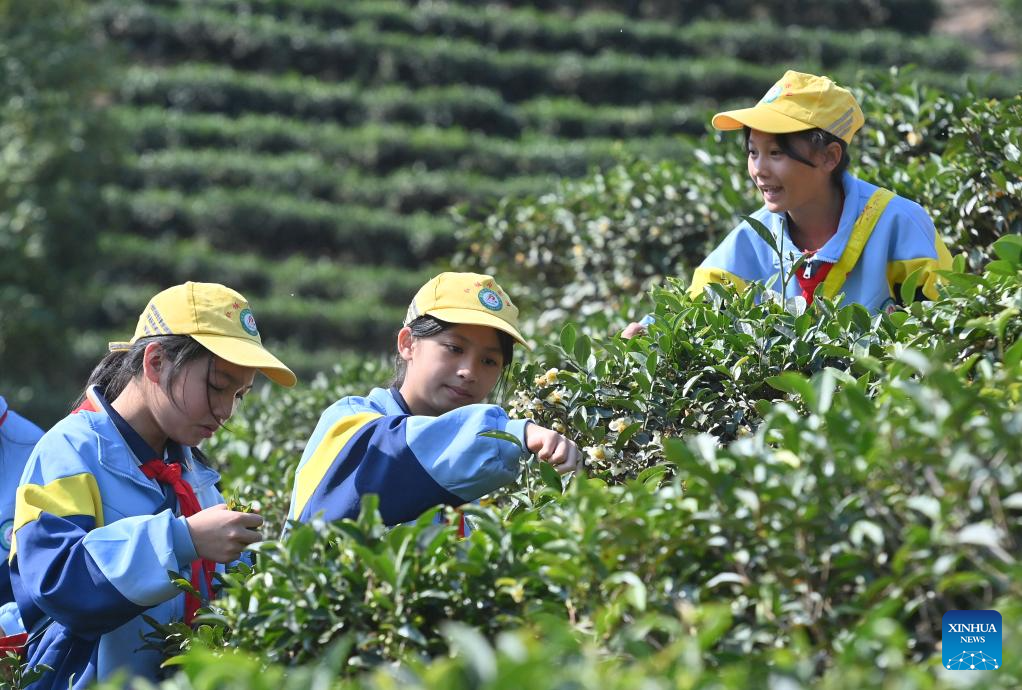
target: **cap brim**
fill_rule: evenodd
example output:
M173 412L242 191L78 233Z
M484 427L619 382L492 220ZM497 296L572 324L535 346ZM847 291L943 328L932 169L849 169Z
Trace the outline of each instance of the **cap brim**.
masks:
M764 105L759 105L749 108L722 112L713 116L711 123L714 128L726 131L740 129L744 126L767 133L778 134L809 130L814 128L814 126L778 112Z
M508 334L528 350L532 349L518 330L502 319L498 317L473 309L446 308L427 311L427 314L451 323L475 325L489 326Z
M285 365L258 343L248 340L221 335L201 334L189 334L197 341L215 355L235 365L257 369L272 381L286 387L293 387L297 381L295 374Z

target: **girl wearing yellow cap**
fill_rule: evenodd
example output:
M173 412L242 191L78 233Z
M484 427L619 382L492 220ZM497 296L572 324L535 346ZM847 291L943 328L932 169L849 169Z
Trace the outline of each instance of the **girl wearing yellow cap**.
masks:
M730 283L741 289L754 280L789 298L803 296L810 304L817 293L833 298L843 293L843 303L858 303L875 313L898 302L901 284L917 270L917 298L936 299L937 269L950 269L951 258L926 211L918 204L848 174L848 145L865 120L853 95L827 78L788 70L754 107L718 113L711 122L717 130L743 130L749 173L765 204L751 216L765 225L773 237L772 247L745 221L738 225L695 271L690 293L697 297L709 283ZM642 330L641 324L631 324L622 334L628 337ZM793 263L803 260L792 279L782 285L782 276L791 276Z
M491 276L469 273L442 273L425 284L414 297L397 338L397 376L390 388L375 388L366 396L348 396L324 411L298 466L289 519L307 521L318 515L331 520L358 516L362 495L377 493L382 520L391 525L414 519L425 510L440 503L455 506L473 501L517 478L524 447L563 473L575 469L580 458L575 444L561 434L525 420L512 420L500 406L483 403L512 359L514 341L527 346L517 327L518 309ZM522 444L480 435L484 431L502 431L514 435Z
M261 539L259 515L227 510L216 487L219 475L203 463L195 446L222 426L251 387L257 370L286 387L295 384L294 374L263 347L252 311L242 295L219 284L185 283L159 293L148 304L129 343L111 343L111 352L95 368L77 410L45 433L31 454L18 491L10 563L12 587L27 633L28 664L52 667L32 688L82 688L120 671L155 679L162 659L158 652L139 650L141 635L150 630L142 614L164 623L180 618L189 623L200 603L196 597L183 595L170 581L168 570L182 574L205 596L212 596L212 575L218 564L235 560L248 545Z

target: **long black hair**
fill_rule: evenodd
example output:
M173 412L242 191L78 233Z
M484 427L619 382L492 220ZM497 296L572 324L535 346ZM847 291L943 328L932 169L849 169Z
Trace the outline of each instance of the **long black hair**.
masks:
M123 392L129 382L142 374L145 348L152 342L159 345L168 364L167 377L162 383L169 392L180 374L183 367L195 360L206 356L212 370L212 357L210 352L190 336L178 335L164 335L141 338L129 346L127 350L118 350L110 352L98 363L91 373L83 391L74 405L75 408L85 400L87 390L93 386L97 386L105 399L112 402Z
M215 367L215 360L211 352L192 337L185 335L163 335L140 338L125 350L111 351L98 363L91 373L84 389L71 409L75 409L85 401L87 390L95 385L107 401L112 402L119 396L133 379L142 375L145 349L151 342L160 346L166 365L166 372L160 384L174 403L180 407L174 396L173 387L184 367L192 362L203 358L207 360L207 382L211 382ZM197 448L193 448L193 457L207 465L207 457ZM207 386L207 404L212 411L212 404L209 398L209 386Z
M429 315L424 315L416 318L407 324L413 338L417 339L433 337L457 325ZM497 334L503 360L502 366L503 373L494 390L498 390L498 397L502 396L508 383L509 369L514 357L514 338L506 332L494 328ZM400 388L403 384L407 368L407 363L398 352L395 356L395 376L391 383L392 387Z
M815 128L810 130L788 133L773 134L778 146L785 155L799 162L812 167L816 167L814 163L803 156L796 150L794 143L797 140L805 141L813 152L823 153L832 142L839 144L841 148L841 159L831 174L831 182L841 188L843 174L850 164L850 160L847 150L847 143L839 137L819 128ZM744 137L744 151L749 154L751 129L746 125L743 129Z

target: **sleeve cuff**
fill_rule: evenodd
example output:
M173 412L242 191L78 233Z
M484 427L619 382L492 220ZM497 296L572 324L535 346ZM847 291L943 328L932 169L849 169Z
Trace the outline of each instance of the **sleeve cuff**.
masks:
M171 523L173 536L173 544L175 556L177 559L179 569L188 566L199 557L194 546L185 516L176 517Z
M20 616L20 612L15 602L9 602L0 606L0 627L3 631L3 635L8 636L14 635L26 632L22 620Z
M525 438L525 430L527 425L532 422L527 419L513 419L509 420L505 428L506 432L515 436L520 441L522 448L522 453L528 453Z

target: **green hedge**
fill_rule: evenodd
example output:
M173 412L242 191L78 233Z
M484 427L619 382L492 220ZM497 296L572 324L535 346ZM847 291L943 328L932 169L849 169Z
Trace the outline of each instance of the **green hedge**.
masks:
M308 25L280 22L269 16L237 15L212 9L170 10L135 6L105 6L107 31L147 62L183 61L220 61L238 69L279 73L296 72L330 81L356 81L367 84L400 82L412 88L457 84L481 86L498 91L504 99L515 103L542 95L574 96L588 103L627 105L638 102L686 101L694 98L731 99L762 93L790 64L790 60L746 62L726 55L688 58L647 57L609 52L590 57L579 53L542 54L523 50L500 52L468 40L380 32L360 24L351 30L324 31ZM826 70L841 83L854 82L864 66L849 60ZM945 70L920 71L918 78L947 87L955 86ZM1013 94L1018 88L1011 78L1002 76L991 81L995 94ZM817 60L801 57L798 67L809 72L823 71ZM882 73L889 67L873 67L871 72Z
M675 157L693 148L689 140L668 136L658 136L631 142L595 138L578 141L537 136L518 141L492 138L454 128L413 128L373 125L357 128L345 128L330 124L305 123L275 116L247 115L234 119L218 115L181 113L155 108L134 109L121 106L113 109L120 126L139 151L176 147L240 149L254 152L273 153L313 150L326 161L341 166L354 166L367 173L384 175L403 167L415 166L428 170L445 169L468 172L489 177L553 174L570 177L581 176L593 167L612 164L624 152L650 158Z
M327 120L339 125L350 126L373 122L444 126L456 125L464 129L483 131L507 137L515 137L521 133L521 125L496 93L487 89L456 86L419 89L412 91L397 85L368 91L356 84L347 83L333 84L291 74L279 76L237 71L225 66L203 63L186 63L164 68L136 67L129 71L120 88L120 102L142 105L154 105L192 112L214 112L232 116L246 114L273 113L305 120Z
M450 222L424 214L401 215L381 209L297 199L288 195L272 195L257 189L207 189L192 195L160 190L133 191L109 187L104 194L118 220L118 226L144 236L157 238L169 234L179 237L202 237L217 251L254 251L280 258L296 254L312 257L328 256L339 263L370 263L417 266L450 254L453 250L453 227Z
M939 15L940 5L934 0L851 0L826 0L808 5L787 0L726 0L722 2L706 3L696 0L609 0L508 0L495 2L489 0L487 4L498 7L526 7L548 12L556 12L574 16L582 16L594 9L604 9L619 12L635 18L645 18L682 24L701 17L736 20L761 20L768 18L782 25L824 26L842 30L856 30L865 28L888 27L907 33L926 33ZM471 0L454 0L459 4L475 5Z
M428 268L410 269L391 265L344 265L325 256L311 257L295 256L284 258L242 251L218 252L205 240L170 237L149 238L134 234L107 233L100 237L99 247L104 259L101 271L113 278L140 283L159 275L162 283L171 284L192 280L222 282L253 298L253 303L264 296L325 300L363 300L367 304L401 304L409 301L419 286L430 277ZM143 298L136 306L140 311L146 302Z
M414 88L451 84L481 85L498 91L504 99L516 102L544 94L573 95L591 103L629 104L638 101L684 100L698 96L726 99L757 93L778 77L781 68L767 65L751 65L731 58L677 59L608 54L589 58L577 54L546 55L523 51L500 53L469 41L382 33L357 27L351 31L323 31L308 26L281 23L269 17L245 16L210 10L168 11L130 6L124 9L109 8L106 20L109 34L149 61L180 60L223 61L236 68L274 72L294 71L330 80L356 80L365 83L400 82Z
M490 205L502 196L536 194L555 188L557 178L544 175L500 178L486 177L468 172L440 170L430 171L413 167L399 169L384 177L364 175L354 169L340 170L323 160L314 152L267 154L221 149L186 149L172 148L145 153L127 161L120 175L120 184L131 189L148 188L172 189L192 194L208 187L252 187L275 193L286 193L298 198L312 199L386 209L403 214L421 211L441 215L455 202L481 207Z
M564 16L535 9L437 3L410 5L400 2L358 2L334 3L323 0L214 0L216 8L233 13L249 12L254 8L259 14L271 15L281 21L310 24L325 29L350 29L358 25L375 27L376 31L466 39L504 51L575 52L591 55L611 51L636 55L672 57L725 55L753 62L775 63L814 57L827 69L846 61L878 65L915 63L936 68L960 70L970 65L970 51L963 43L947 38L926 36L914 37L892 30L862 31L871 27L840 25L827 29L792 26L790 21L751 20L731 14L714 21L689 17L678 23L639 20L611 12L586 12L568 21ZM171 7L210 6L209 2L170 1L162 4ZM784 41L777 41L778 31L784 32Z
M264 75L203 63L161 68L136 68L129 71L120 88L120 102L143 106L158 106L186 112L213 112L235 117L247 114L276 114L303 120L326 120L338 125L355 126L370 123L449 126L514 139L528 132L571 138L600 137L637 137L683 133L703 133L713 104L662 104L634 106L591 105L574 98L539 97L516 105L504 103L496 92L480 87L428 87L412 90L396 85L378 89L365 89L351 83L329 84L310 77Z

